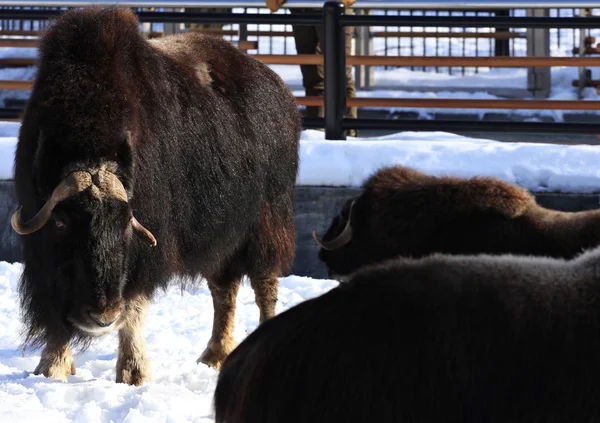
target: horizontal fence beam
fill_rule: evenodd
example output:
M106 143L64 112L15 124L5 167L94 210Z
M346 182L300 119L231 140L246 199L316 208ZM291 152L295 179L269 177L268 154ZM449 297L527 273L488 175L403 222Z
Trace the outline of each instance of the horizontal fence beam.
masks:
M600 27L600 17L529 17L501 16L497 17L475 16L427 16L385 15L341 15L340 24L348 26L404 26L445 27L500 28L595 28ZM277 14L255 13L189 12L154 12L146 11L136 12L140 22L171 23L205 23L228 24L265 24L288 25L313 25L321 23L321 14L318 9L314 14ZM62 10L22 9L12 9L2 8L0 12L0 19L25 19L42 20L56 17L61 14Z
M434 57L424 56L420 57L384 56L347 56L346 64L351 65L392 66L461 67L482 67L505 68L528 67L558 67L562 66L569 67L587 67L600 66L600 57ZM251 56L267 65L323 65L323 55L277 55L251 54ZM35 66L37 58L6 58L0 60L0 66Z
M536 133L589 134L600 134L600 124L574 123L539 122L470 121L438 120L415 120L393 119L353 119L345 118L342 122L343 129L410 131L432 131L465 132L512 133ZM22 110L0 109L0 121L21 122ZM304 129L319 129L324 128L324 118L311 118L303 117L302 124Z
M0 80L0 89L5 90L30 90L33 85L33 81L25 80ZM12 60L10 59L1 59L4 60ZM13 60L18 60L17 58Z
M346 129L371 130L417 131L474 132L528 133L573 134L600 134L600 124L577 123L545 122L481 121L429 120L378 119L368 119L364 118L356 119L343 118L342 127ZM313 125L319 123L314 119L306 124ZM320 126L311 126L312 129Z
M26 39L4 38L0 38L0 48L39 48L39 39Z
M579 28L595 28L600 27L600 17L595 16L589 17L532 17L498 16L491 17L485 16L437 16L381 15L341 15L340 24L347 26L407 26L428 27L499 28L523 28L546 29Z
M398 56L347 56L346 63L350 65L395 66L445 66L498 67L509 68L520 67L571 66L575 67L582 66L600 66L600 57L449 57L415 56L406 57ZM252 56L266 64L273 65L298 65L303 64L314 65L323 64L323 56L306 54L288 55L281 55L253 54Z
M515 110L519 109L532 110L587 110L600 111L600 101L566 100L486 100L464 99L431 99L409 98L377 98L373 97L365 98L357 97L359 98L346 98L346 105L349 107L382 107L405 108L442 108L465 109L508 109ZM322 106L324 103L323 97L296 97L297 104L303 106Z
M527 35L514 32L491 32L487 33L467 32L449 32L409 31L378 31L376 32L371 32L370 36L374 38L453 38L464 39L468 38L479 39L514 39L525 38ZM5 39L0 39L0 47L37 47L39 43L39 38L30 39L26 38L7 38ZM247 30L247 36L268 37L293 37L293 31L271 31ZM239 30L224 30L209 28L196 29L191 27L190 32L196 32L207 33L224 36L239 36ZM0 32L0 36L4 35L17 36L40 36L40 31L5 30ZM159 36L164 34L156 32L151 35ZM14 46L10 44L14 42Z
M351 8L360 9L440 9L455 10L459 9L480 10L503 9L521 9L534 8L538 9L561 8L599 8L597 0L548 0L544 1L494 0L405 0L362 0L355 3ZM111 1L101 0L2 0L2 6L53 7L81 7L93 5L120 5L126 7L190 8L221 8L225 7L254 8L267 8L263 0L115 0ZM287 0L281 8L307 8L322 7L325 1L309 0Z
M321 12L317 10L315 13L297 14L237 13L209 12L164 12L134 11L140 22L155 23L204 23L227 24L262 24L285 25L295 25L310 26L320 24L322 20ZM64 13L64 10L38 9L14 9L0 8L0 20L22 19L27 20L44 20L53 19Z
M515 32L491 32L487 33L467 32L431 32L423 31L419 32L415 31L379 31L370 33L370 36L376 38L401 38L405 37L416 38L457 38L464 39L462 38L489 39L504 39L502 40L513 39L526 38L526 34L522 34Z

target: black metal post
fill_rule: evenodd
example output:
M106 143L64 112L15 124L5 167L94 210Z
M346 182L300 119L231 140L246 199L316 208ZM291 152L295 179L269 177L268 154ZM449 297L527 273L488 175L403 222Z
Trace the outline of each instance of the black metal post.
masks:
M342 3L327 1L323 7L323 20L324 40L322 48L324 59L324 104L325 138L329 140L346 140L342 124L346 106L345 49L344 29L339 20L345 7Z
M495 38L495 56L497 57L510 56L510 42L509 38L503 39ZM499 10L495 12L495 17L506 17L510 16L510 10ZM509 28L496 28L495 31L497 33L509 33Z

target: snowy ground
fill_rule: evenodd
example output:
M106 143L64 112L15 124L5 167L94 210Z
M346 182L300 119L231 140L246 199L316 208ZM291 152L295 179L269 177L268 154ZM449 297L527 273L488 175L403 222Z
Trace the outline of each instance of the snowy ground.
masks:
M69 377L67 384L31 374L40 358L40 351L28 351L22 356L19 337L20 325L16 289L22 265L0 262L0 414L2 423L18 423L39 421L44 423L73 422L81 423L118 422L128 423L149 422L212 422L212 397L216 383L217 371L195 362L210 337L213 309L209 290L203 282L196 290L183 291L173 286L166 294L161 294L149 310L145 331L153 381L140 387L133 387L114 383L117 341L116 333L96 341L90 349L75 358L78 374ZM337 282L291 276L281 280L277 313L337 286ZM251 288L246 282L240 290L237 305L235 337L239 341L257 327L259 315Z

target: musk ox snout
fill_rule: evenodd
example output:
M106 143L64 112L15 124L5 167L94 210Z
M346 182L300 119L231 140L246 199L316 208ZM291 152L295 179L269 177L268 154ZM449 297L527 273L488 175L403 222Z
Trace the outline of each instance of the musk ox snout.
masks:
M119 299L109 304L104 301L98 302L85 303L78 307L77 311L71 315L69 320L79 329L88 334L94 336L99 336L116 329L124 311L124 301Z
M88 313L91 318L98 326L103 327L107 327L114 323L122 313L123 307L121 301L115 306L107 308L88 308Z

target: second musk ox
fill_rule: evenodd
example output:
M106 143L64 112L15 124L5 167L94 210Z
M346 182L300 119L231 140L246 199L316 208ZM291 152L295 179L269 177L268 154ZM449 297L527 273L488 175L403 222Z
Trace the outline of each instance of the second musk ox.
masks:
M418 259L400 258L381 264L363 267L343 283L328 292L283 311L248 335L225 361L219 374L214 399L215 423L393 422L412 423L437 422L469 423L600 422L600 294L600 247L568 260L535 256L491 255L466 256L436 254Z
M343 280L361 267L399 257L419 258L434 253L457 254L513 254L572 258L584 250L600 245L600 210L565 212L548 209L538 204L530 191L495 178L484 177L464 178L446 176L436 177L402 166L390 166L378 170L364 182L362 192L357 197L348 199L321 239L313 232L314 237L321 247L318 254L331 276Z
M16 154L15 179L19 208L13 216L12 225L22 237L24 269L19 287L26 330L25 345L44 346L36 373L63 380L75 372L71 347L88 345L93 338L118 329L117 382L139 385L149 378L142 321L153 294L176 276L185 284L201 276L206 279L213 298L214 316L212 337L198 361L217 368L236 344L232 337L236 297L242 276L247 275L255 292L261 323L274 315L280 274L288 271L295 254L294 203L301 121L294 97L281 79L270 69L223 40L192 32L148 41L140 35L136 16L129 9L110 7L66 12L54 22L41 39L39 67L20 131Z

